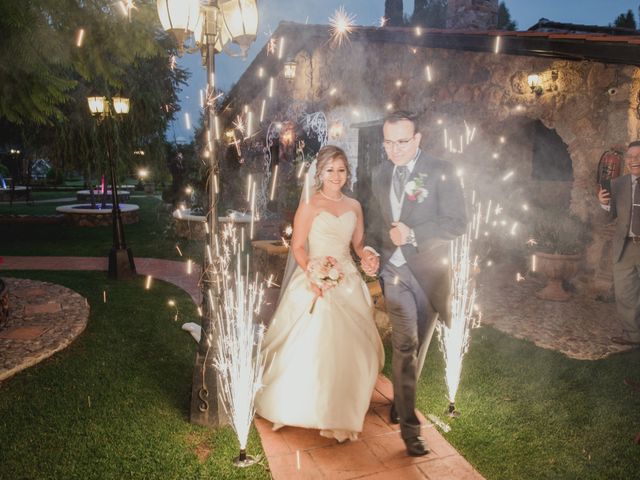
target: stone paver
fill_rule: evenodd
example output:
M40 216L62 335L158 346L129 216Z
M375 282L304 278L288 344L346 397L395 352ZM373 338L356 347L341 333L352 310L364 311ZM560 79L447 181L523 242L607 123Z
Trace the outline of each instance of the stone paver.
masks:
M577 292L568 302L558 302L542 300L535 297L535 293L543 288L546 283L543 276L527 276L524 281L516 282L516 270L508 267L481 275L478 282L479 298L478 302L482 312L482 322L517 338L529 340L540 347L558 351L572 358L583 360L597 360L619 352L626 351L633 347L613 344L609 337L623 334L616 317L615 303L607 303L595 300L595 296Z
M27 279L3 278L9 290L10 314L6 327L0 330L0 381L47 358L66 347L85 329L89 315L89 306L85 298L73 291L59 285Z

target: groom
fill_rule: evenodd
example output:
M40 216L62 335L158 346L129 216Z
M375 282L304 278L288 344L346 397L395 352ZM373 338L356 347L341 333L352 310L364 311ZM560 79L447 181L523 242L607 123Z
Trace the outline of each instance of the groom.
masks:
M383 286L386 309L392 325L392 372L394 392L394 402L391 408L391 422L400 423L401 433L409 455L420 456L430 452L420 434L420 423L415 413L416 384L421 372L432 335L438 318L450 326L450 287L451 269L448 263L450 241L466 231L467 219L460 179L455 174L451 164L428 155L420 149L421 134L416 130L415 116L408 112L397 111L387 116L383 124L384 148L389 160L378 167L372 174L374 205L370 210L379 214L368 220L366 240L377 252L368 247L362 263L365 274L374 275L381 266L380 279Z

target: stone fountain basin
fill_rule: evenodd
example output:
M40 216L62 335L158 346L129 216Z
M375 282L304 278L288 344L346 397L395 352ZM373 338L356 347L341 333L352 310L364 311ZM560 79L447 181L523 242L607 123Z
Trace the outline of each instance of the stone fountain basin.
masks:
M173 214L176 235L183 238L201 240L205 238L205 225L206 217L202 215L196 215L192 214L190 209L176 209ZM219 216L218 221L220 224L232 222L238 224L249 224L251 221L251 215L239 213L235 213L227 216Z
M80 202L85 202L90 201L91 194L89 190L81 190L76 192L76 199ZM125 202L129 201L130 195L130 190L122 190L121 187L117 190L118 196L120 201ZM94 197L97 201L101 201L103 194L98 190L94 190ZM106 193L107 201L112 202L112 193L109 188Z
M74 204L57 207L55 210L64 215L67 220L73 225L87 227L108 226L112 224L112 205L107 203L106 208L101 208L101 204L97 204L95 209L89 204ZM120 204L119 206L121 213L123 224L134 224L139 222L139 206L134 204Z

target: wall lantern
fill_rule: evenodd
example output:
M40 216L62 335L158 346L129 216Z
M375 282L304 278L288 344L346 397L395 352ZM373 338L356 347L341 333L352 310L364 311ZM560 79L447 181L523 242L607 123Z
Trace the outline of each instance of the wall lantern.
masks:
M329 138L332 140L336 140L342 137L343 131L343 123L340 121L336 121L331 124L329 128Z
M292 80L295 78L297 65L296 61L294 59L290 58L288 61L284 63L284 77L288 80Z
M527 78L527 82L531 90L531 93L535 93L536 95L540 95L543 93L542 82L541 77L537 74L530 74Z

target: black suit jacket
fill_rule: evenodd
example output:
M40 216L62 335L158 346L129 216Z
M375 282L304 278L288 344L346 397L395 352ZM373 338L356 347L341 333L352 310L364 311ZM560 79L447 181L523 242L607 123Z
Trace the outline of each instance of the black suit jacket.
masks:
M417 246L403 244L401 248L408 267L421 285L429 300L444 322L450 324L450 304L451 270L448 264L449 258L449 244L452 239L465 233L467 225L465 202L460 180L455 174L452 164L421 153L407 182L422 176L424 187L428 192L423 202L412 200L405 196L399 220L414 230ZM394 165L389 160L374 170L372 190L375 198L371 199L378 208L371 209L371 218L367 219L366 242L381 254L380 263L383 267L396 249L389 236L393 220L389 196Z
M622 255L626 238L629 233L631 219L632 199L632 178L630 174L626 174L611 181L611 202L610 215L612 219L618 219L614 235L612 248L613 252L613 262L615 263L619 261Z

